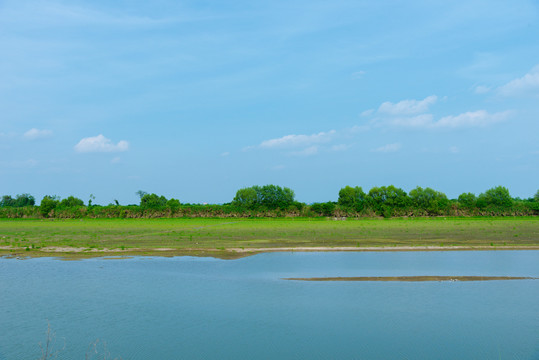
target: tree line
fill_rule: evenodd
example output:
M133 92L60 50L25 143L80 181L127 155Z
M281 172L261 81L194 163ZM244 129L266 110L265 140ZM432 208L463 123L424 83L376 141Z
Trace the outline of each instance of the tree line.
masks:
M120 205L117 200L106 206L96 205L91 202L96 199L92 194L86 205L82 199L72 196L62 199L57 196L45 195L37 207L34 197L28 193L14 196L4 195L0 201L0 217L55 218L114 218L181 217L279 217L283 216L294 217L298 216L313 217L321 216L332 217L384 217L409 216L474 216L539 215L539 189L534 196L527 199L512 198L507 188L499 186L487 190L477 196L472 193L463 193L456 199L450 199L442 192L429 188L416 187L408 193L394 185L375 187L366 192L359 186L346 186L339 190L337 201L307 204L295 200L295 192L289 188L270 184L262 186L257 185L237 190L235 197L227 204L183 204L177 199L168 199L161 195L140 191L136 192L140 199L139 204L127 205Z

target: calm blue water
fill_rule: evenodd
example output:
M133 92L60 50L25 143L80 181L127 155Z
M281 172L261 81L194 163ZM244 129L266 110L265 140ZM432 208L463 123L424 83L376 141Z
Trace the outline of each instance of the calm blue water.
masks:
M56 335L56 348L64 348L57 359L83 359L89 344L97 339L105 341L109 352L124 359L539 359L539 280L468 282L305 282L280 280L285 277L435 275L487 275L539 277L539 251L463 251L454 252L330 253L275 253L258 255L238 260L184 257L170 258L136 258L124 260L95 259L79 261L63 261L47 258L24 260L0 258L0 359L38 359L40 354L39 342L44 341L48 320Z

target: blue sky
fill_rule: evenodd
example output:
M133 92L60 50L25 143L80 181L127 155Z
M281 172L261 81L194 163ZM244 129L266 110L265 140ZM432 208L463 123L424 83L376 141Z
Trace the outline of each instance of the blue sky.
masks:
M306 202L337 200L339 188L348 185L370 187L393 184L408 191L417 186L436 188L453 198L464 192L480 193L493 186L505 185L513 196L532 197L539 187L539 7L538 1L305 1L84 1L0 1L0 194L32 193L39 201L45 194L74 195L86 201L94 193L97 203L107 204L117 199L124 204L138 202L137 190L158 193L184 202L221 203L230 201L238 188L271 183L292 188L298 200Z

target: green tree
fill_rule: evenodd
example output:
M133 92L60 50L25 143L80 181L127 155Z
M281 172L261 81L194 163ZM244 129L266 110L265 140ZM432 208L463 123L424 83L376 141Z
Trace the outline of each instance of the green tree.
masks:
M347 208L355 209L355 210L359 211L363 209L366 198L366 194L364 192L361 187L355 187L347 186L340 189L339 193L338 204Z
M58 206L59 202L59 198L56 196L51 196L45 195L41 201L39 209L42 216L47 217L48 217L52 210L53 210Z
M178 209L179 208L181 204L179 200L177 199L172 198L166 202L166 206L172 210L174 211Z
M139 197L140 199L144 198L142 197L148 194L148 193L142 190L138 190L136 193Z
M395 208L403 208L407 206L409 199L405 191L392 185L388 186L374 187L369 191L368 196L369 205L378 213L388 217L393 213Z
M469 193L462 193L458 198L458 203L463 207L468 208L472 208L476 207L477 203L477 198L474 193L467 192Z
M311 206L311 211L312 211L320 215L327 216L333 216L334 214L335 208L336 206L334 202L327 202L323 203L313 203Z
M443 193L432 189L428 187L424 189L418 186L409 193L409 196L413 206L425 210L429 213L436 214L447 207L449 203L447 196Z
M261 206L265 207L269 209L274 209L278 208L285 209L295 204L294 199L294 193L291 189L274 185L266 185L264 186L254 186L238 190L234 199L233 200L233 204L249 209L255 209Z
M84 204L83 200L80 199L73 196L69 196L69 197L64 199L59 202L58 206L62 208L67 208L71 207L84 206Z
M539 191L538 189L534 196L534 201L539 202Z
M480 194L477 201L478 205L482 207L489 205L504 208L508 208L513 205L513 201L511 197L508 189L502 186L498 186L488 190L484 193Z
M260 188L261 204L266 207L270 209L274 209L278 208L285 209L294 203L294 192L290 189L286 187L282 187L274 185L266 185Z
M14 206L15 202L15 198L14 200L10 195L4 195L1 200L0 203L0 207L10 207Z
M167 203L167 199L163 196L158 196L157 194L151 193L153 194L149 194L145 193L141 198L140 205L142 208L149 209L162 209L166 207Z
M239 189L236 193L236 195L233 200L232 204L248 209L254 209L258 205L260 205L260 201L259 197L260 189L257 185L252 187Z
M17 195L15 200L14 201L14 206L17 207L34 206L35 204L35 198L31 195L26 193L24 194Z

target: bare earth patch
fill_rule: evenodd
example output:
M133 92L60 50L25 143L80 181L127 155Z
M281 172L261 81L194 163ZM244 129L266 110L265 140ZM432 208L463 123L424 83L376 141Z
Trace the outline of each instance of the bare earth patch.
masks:
M398 276L394 277L324 277L302 278L284 278L284 280L309 281L390 281L413 282L436 281L478 281L501 280L528 280L532 279L535 280L538 278L528 277L520 277L498 276Z

